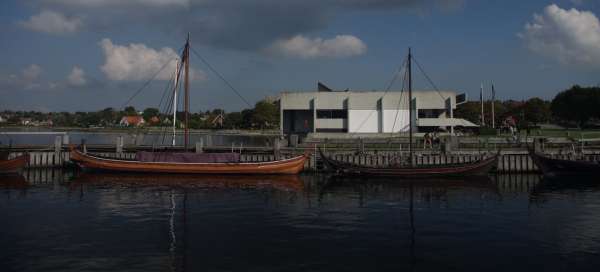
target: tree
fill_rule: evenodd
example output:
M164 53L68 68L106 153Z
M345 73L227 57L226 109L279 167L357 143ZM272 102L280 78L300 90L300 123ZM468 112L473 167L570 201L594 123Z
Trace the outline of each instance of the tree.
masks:
M539 98L535 97L526 101L523 106L523 110L525 121L530 123L537 124L550 121L551 116L550 103Z
M142 115L146 122L150 122L152 117L158 117L160 113L159 109L155 108L146 108L143 112L143 114Z
M600 88L596 87L585 88L575 85L569 89L557 94L553 100L550 107L553 115L561 120L576 122L581 128L592 118L596 118L600 116L600 92Z
M242 114L239 112L230 112L232 113L227 113L224 122L224 127L230 129L241 128L243 125L243 121Z
M124 114L128 116L133 116L137 115L137 113L136 109L132 106L126 106L124 110Z
M461 118L469 121L473 123L478 124L481 122L481 106L480 102L472 101L468 101L464 103L457 106L456 110L454 110L453 115L456 118Z
M263 100L258 102L257 102L255 106L254 111L252 118L253 122L261 128L269 128L273 127L278 123L279 119L279 110L276 104L267 102Z

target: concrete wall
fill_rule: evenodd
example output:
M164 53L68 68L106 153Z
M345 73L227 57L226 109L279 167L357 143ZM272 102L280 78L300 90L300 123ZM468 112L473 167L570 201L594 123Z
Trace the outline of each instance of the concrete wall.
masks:
M350 110L348 113L348 132L353 133L380 133L379 110Z
M383 132L387 133L394 132L405 132L409 131L409 110L383 110Z

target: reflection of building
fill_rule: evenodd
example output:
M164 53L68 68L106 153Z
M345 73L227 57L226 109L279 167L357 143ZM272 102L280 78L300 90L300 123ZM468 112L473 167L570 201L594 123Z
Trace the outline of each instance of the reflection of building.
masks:
M402 132L409 130L408 92L391 91L386 93L377 91L363 92L346 91L340 92L326 91L318 92L285 92L280 94L280 129L282 134L325 132L354 133L379 133ZM453 112L457 104L465 103L466 97L463 93L457 96L455 92L447 91L440 92L434 91L414 91L413 98L414 126L421 130L430 130L440 128L450 130L454 127L469 127L477 125L463 119L453 118Z

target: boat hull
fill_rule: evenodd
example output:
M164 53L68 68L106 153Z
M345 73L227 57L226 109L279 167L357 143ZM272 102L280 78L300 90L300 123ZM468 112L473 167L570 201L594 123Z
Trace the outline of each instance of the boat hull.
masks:
M25 154L12 159L6 160L0 160L0 174L7 174L16 173L26 165L29 161L29 155Z
M600 174L600 164L596 162L583 161L569 160L549 158L549 157L539 154L535 152L530 152L532 159L541 172L546 176L591 176L595 175Z
M303 155L288 159L268 162L246 163L190 163L168 162L144 162L102 158L83 153L78 150L71 150L71 160L85 170L113 171L122 172L151 173L201 174L261 174L265 175L276 174L297 174L303 170L307 155Z
M458 178L466 176L478 176L487 175L497 164L497 154L491 157L486 159L471 163L466 163L439 165L435 165L416 167L397 167L393 166L387 167L372 167L337 161L329 158L321 152L321 157L326 166L337 174L345 176L358 176L381 177L414 178L428 178L437 177L446 178L451 177Z

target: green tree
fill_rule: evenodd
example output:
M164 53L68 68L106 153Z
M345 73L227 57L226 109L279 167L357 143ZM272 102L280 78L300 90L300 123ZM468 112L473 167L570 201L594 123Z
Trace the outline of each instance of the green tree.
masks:
M149 122L152 117L157 117L161 114L160 113L159 109L155 108L146 108L143 112L143 114L142 115L146 122Z
M526 101L523 107L523 111L525 120L529 123L537 124L550 121L551 116L550 103L539 98L535 97Z
M253 122L262 129L263 128L271 128L277 125L279 121L279 110L276 104L272 103L263 100L256 103L252 117Z
M123 111L125 115L130 116L138 115L137 111L136 110L133 106L129 106L125 107L124 111Z
M596 87L586 88L576 85L556 95L551 104L551 111L554 116L562 120L575 122L582 128L591 118L600 117L600 92L600 88Z

